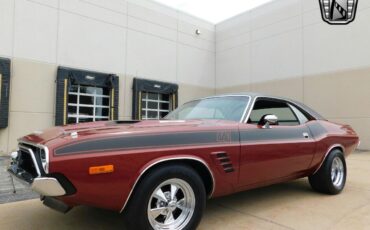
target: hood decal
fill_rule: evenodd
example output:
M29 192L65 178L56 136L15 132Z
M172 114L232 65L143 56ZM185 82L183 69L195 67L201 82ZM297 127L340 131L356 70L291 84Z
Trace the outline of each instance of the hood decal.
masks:
M224 144L226 143L239 142L239 133L234 131L214 131L210 132L194 132L170 134L165 134L134 136L129 136L113 137L104 139L83 141L60 147L55 150L55 155L62 155L82 153L90 153L106 151L126 150L133 149L153 148L164 147L192 145L200 145L220 143ZM230 138L219 138L225 136Z

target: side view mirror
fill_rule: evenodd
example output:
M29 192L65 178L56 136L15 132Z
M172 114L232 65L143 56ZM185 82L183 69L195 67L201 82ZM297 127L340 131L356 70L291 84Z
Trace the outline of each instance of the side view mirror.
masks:
M270 128L270 125L277 125L278 123L278 117L275 115L266 115L264 118L264 123L263 128L266 129Z

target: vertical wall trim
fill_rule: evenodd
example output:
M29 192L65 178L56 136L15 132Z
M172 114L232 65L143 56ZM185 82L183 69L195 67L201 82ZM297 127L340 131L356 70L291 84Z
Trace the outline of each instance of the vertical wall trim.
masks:
M111 91L111 110L110 112L111 120L114 120L114 116L115 112L114 107L115 109L115 104L114 97L115 99L114 94L115 88L112 88Z
M67 123L67 97L68 93L67 91L68 87L67 89L68 83L68 79L64 79L64 99L63 114L63 125L66 125Z

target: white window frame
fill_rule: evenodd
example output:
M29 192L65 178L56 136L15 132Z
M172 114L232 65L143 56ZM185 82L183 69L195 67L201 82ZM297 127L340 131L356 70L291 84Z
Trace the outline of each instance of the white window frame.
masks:
M163 118L159 115L163 112L167 112L167 113L171 112L170 107L171 109L171 99L169 94L169 99L168 101L162 100L159 99L160 97L160 95L168 95L166 94L157 93L149 92L143 92L145 95L146 96L142 98L142 107L140 113L145 112L143 116L142 114L142 119L145 120L155 120ZM149 109L148 106L148 102L152 102L157 103L157 109ZM157 117L155 118L148 118L148 112L155 112L157 113ZM149 99L149 94L156 94L158 99L157 99L158 100L153 99ZM168 108L170 109L166 110L160 109L161 108L161 104L168 104Z
M97 94L97 88L103 88L105 87L84 86L83 87L95 88L94 89L94 93L91 94L87 93L81 93L80 91L81 85L75 85L73 86L77 87L77 92L68 91L68 96L73 95L77 96L77 103L68 103L68 107L76 107L76 114L71 114L73 113L68 112L67 119L68 121L68 118L76 118L76 123L80 123L80 118L92 118L94 122L98 119L104 119L109 120L110 116L111 110L110 106L111 100L110 96L107 95ZM93 108L93 115L80 115L80 107L86 107ZM93 97L93 104L81 104L80 101L80 96L86 96ZM108 116L97 116L96 113L96 108L105 108L109 109L109 111ZM108 104L107 106L103 105L96 105L96 99L99 98L108 98Z

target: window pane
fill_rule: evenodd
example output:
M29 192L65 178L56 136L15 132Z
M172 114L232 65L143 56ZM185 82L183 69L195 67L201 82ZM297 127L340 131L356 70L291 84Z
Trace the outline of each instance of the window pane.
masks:
M103 93L102 94L106 96L109 96L110 94L111 89L107 88L103 88Z
M93 118L81 118L80 116L79 120L80 124L82 122L93 122Z
M82 104L93 105L94 103L94 97L90 96L80 96L80 104Z
M68 124L72 124L77 123L77 122L76 118L69 117L68 120Z
M257 124L262 118L264 115L273 114L271 115L276 115L278 118L279 125L297 125L300 123L299 122L294 114L288 105L284 102L268 100L260 100L255 103L255 104L250 116L250 120L249 123L253 123Z
M249 101L249 97L241 96L232 96L228 97L218 97L199 100L188 102L169 114L165 119L177 120L206 119L220 119L234 121L240 121L243 116L244 112Z
M79 107L79 115L88 115L92 116L93 114L93 112L94 108L90 107Z
M76 105L77 101L77 95L69 95L68 98L68 103L75 103Z
M68 106L68 114L77 114L77 107L75 106Z
M290 106L298 118L301 124L303 124L307 122L308 121L310 120L299 110L299 109L294 106L290 104Z
M81 86L80 87L80 93L89 94L95 94L95 89L96 89L95 87Z
M96 105L101 106L109 106L110 104L109 100L110 102L110 99L108 98L96 97Z
M169 110L169 103L161 103L160 105L160 109L163 110Z
M168 115L169 112L161 112L160 114L161 118L162 118Z
M148 93L148 99L154 100L158 100L159 98L159 94L153 93Z
M70 92L78 95L73 95L69 94L68 100L69 99L68 103L76 104L78 106L68 106L68 116L77 116L77 118L71 118L73 117L68 118L68 123L84 122L88 122L93 121L95 116L102 116L108 118L100 118L94 120L109 120L110 106L110 88L97 87L89 86L82 86L74 85L70 88ZM98 106L105 106L108 108L96 107ZM80 94L88 94L92 96L82 95ZM83 116L90 116L87 118Z
M106 121L110 119L107 118L96 118L95 121Z
M96 108L96 111L95 116L109 116L109 108Z
M167 94L160 94L160 100L167 101L169 101L169 96L171 95Z
M78 92L78 85L72 85L69 90L71 92Z
M158 113L155 111L148 111L148 119L158 119Z
M148 108L151 109L158 109L158 103L156 102L148 102Z

